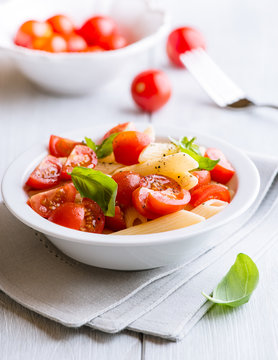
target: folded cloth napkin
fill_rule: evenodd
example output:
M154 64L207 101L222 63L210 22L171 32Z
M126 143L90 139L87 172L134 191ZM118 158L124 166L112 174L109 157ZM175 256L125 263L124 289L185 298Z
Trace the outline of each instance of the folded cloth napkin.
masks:
M11 215L4 205L0 205L0 289L22 305L44 316L71 327L86 325L106 332L115 333L127 328L135 331L151 334L172 340L180 340L208 310L210 305L201 294L202 290L210 293L234 261L238 252L245 252L256 260L278 237L278 230L275 225L278 212L278 182L275 178L277 171L278 160L252 155L261 177L261 187L256 203L241 217L215 231L215 237L190 261L152 270L129 272L106 270L85 265L67 257L58 250L41 234L22 224Z

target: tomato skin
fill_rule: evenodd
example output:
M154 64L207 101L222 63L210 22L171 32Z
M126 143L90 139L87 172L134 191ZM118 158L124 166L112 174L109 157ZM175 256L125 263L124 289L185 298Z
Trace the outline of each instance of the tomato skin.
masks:
M204 185L206 185L210 183L211 181L211 175L209 171L205 170L195 170L197 171L193 171L190 173L198 179L198 184L189 191L191 192Z
M84 221L85 211L84 206L81 206L83 205L72 202L67 202L58 207L50 216L48 220L59 225L69 228L77 230L79 230L82 225Z
M106 50L101 47L96 45L93 46L87 46L87 48L83 51L86 52L102 52Z
M131 131L136 130L135 126L133 122L128 122L120 124L119 124L114 127L104 134L103 139L104 140L110 136L111 135L115 133L121 132L129 130Z
M40 216L47 218L59 207L64 203L69 202L74 202L77 191L72 183L70 183L63 186L43 192L34 195L29 198L27 202L35 212L36 211Z
M103 45L105 50L115 50L120 49L127 46L127 42L126 38L121 35L117 34L114 34L110 36L110 37L107 41L106 45Z
M143 133L136 131L125 131L118 134L113 141L113 149L116 161L117 162L126 165L132 165L138 163L138 159L140 154L145 147L149 145L151 141L149 136Z
M42 50L48 52L55 53L66 52L67 50L67 43L64 37L60 35L56 34L55 34L50 37L44 42L42 43L40 47L38 45L37 49L40 50Z
M124 215L119 206L115 206L115 215L114 217L110 217L106 216L105 219L105 227L113 231L118 231L122 230L126 228L126 224L125 222Z
M67 173L71 173L74 167L79 166L90 168L94 168L96 166L97 162L97 157L94 151L87 146L85 145L76 145L73 149L68 158L63 166L62 170L61 175L63 179L71 179L71 176Z
M62 15L55 15L46 20L50 25L55 33L57 33L61 35L68 35L74 32L75 28L75 26L73 22L68 16Z
M52 155L49 155L42 160L42 161L35 169L31 174L25 184L35 189L39 189L37 190L45 189L49 188L59 183L61 174L62 166L60 160Z
M76 34L72 34L66 37L67 43L67 51L70 52L83 52L87 50L87 44L85 40L80 36Z
M96 202L92 200L87 198L83 198L82 203L85 209L85 215L83 223L80 229L82 231L96 233L102 233L105 223L105 217L100 207Z
M142 109L148 112L152 112L157 110L166 104L171 96L171 85L169 80L165 73L159 70L147 70L137 75L134 79L131 85L131 91L132 97L136 104Z
M230 202L231 200L230 194L228 190L223 186L221 185L209 184L208 185L204 185L199 188L195 190L191 193L191 199L190 204L194 207L195 207L211 199L216 199L221 200L226 202Z
M134 207L140 214L148 219L155 219L159 217L160 215L153 212L148 209L147 204L149 193L149 189L142 187L138 187L132 194L132 202Z
M124 172L119 172L113 175L112 177L113 179L118 185L116 200L121 206L128 207L132 205L132 194L134 190L138 188L140 184L141 176L138 174L134 172L128 171L122 171Z
M30 20L23 23L18 30L14 39L14 43L19 46L26 47L32 49L34 48L34 44L35 40L39 39L44 40L50 37L53 33L51 26L47 23L38 21Z
M235 170L226 158L224 154L220 150L213 148L208 148L206 151L205 156L213 160L215 160L220 159L220 160L213 170L210 171L212 180L224 184L231 180L231 179L235 173Z
M51 135L49 141L49 150L50 154L56 157L68 157L75 146L81 143L79 143L69 139L60 137L59 136Z
M169 34L166 47L167 53L169 58L173 64L179 67L184 67L184 66L180 59L180 55L184 53L193 49L200 48L206 49L205 41L201 33L197 30L193 28L189 27L181 27L174 30Z
M78 34L82 36L86 41L90 45L96 45L100 46L104 48L112 35L116 32L117 28L116 24L113 19L107 16L94 16L86 21L83 25L78 31Z

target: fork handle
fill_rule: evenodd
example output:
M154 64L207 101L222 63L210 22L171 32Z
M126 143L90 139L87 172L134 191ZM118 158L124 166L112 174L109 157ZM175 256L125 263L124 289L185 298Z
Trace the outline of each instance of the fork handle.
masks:
M254 104L259 107L265 107L274 109L278 110L278 105L270 104L256 104L258 103Z

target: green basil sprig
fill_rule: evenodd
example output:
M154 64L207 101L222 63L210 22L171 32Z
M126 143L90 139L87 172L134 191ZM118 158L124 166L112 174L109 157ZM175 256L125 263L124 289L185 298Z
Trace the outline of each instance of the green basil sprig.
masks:
M113 152L113 142L114 138L120 133L116 133L112 134L101 143L100 145L96 145L94 141L91 139L87 137L85 137L85 141L87 146L91 148L92 150L96 152L97 157L100 159L105 157L109 155Z
M224 305L232 307L236 307L248 302L252 293L255 289L258 283L259 279L259 273L258 269L256 265L248 255L242 253L238 254L235 262L226 275L220 282L214 290L212 296L207 295L203 291L202 293L206 298L212 302L217 304Z
M71 174L70 174L74 185L81 195L83 197L89 198L93 200L100 206L104 213L104 215L113 217L115 214L115 200L117 192L117 183L110 177L99 171L93 169L82 167L74 167Z
M193 142L197 139L194 137L190 140L186 137L181 138L179 141L174 139L170 137L170 141L179 148L180 151L188 154L189 155L198 162L199 166L199 169L209 170L208 171L212 170L219 161L220 160L212 160L206 157L202 156L198 145Z

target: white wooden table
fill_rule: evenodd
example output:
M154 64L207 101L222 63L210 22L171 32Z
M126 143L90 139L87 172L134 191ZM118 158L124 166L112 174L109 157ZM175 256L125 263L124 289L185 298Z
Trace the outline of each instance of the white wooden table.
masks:
M0 177L11 161L23 150L52 133L57 134L77 126L87 127L100 122L150 121L159 127L160 123L171 123L187 128L189 132L194 133L194 129L221 137L245 149L272 155L278 155L278 112L264 109L239 111L222 110L214 106L186 71L174 69L169 65L162 47L148 55L140 58L136 64L131 64L124 75L112 84L96 94L81 98L56 97L40 92L21 76L7 59L0 59ZM241 308L231 310L216 306L201 320L184 340L177 344L142 335L128 332L117 335L107 335L87 328L69 329L39 316L25 309L11 300L5 294L0 294L0 360L42 359L100 359L145 359L174 360L195 359L276 359L278 355L278 315L277 311L278 295L277 245L268 251L258 264L261 277L259 287L249 303ZM191 24L198 27L206 36L210 53L228 74L244 88L250 95L259 100L278 103L278 49L277 42L278 26L277 17L278 5L277 0L197 0L193 1L165 0L165 4L173 18L173 24ZM162 68L169 74L173 87L173 96L167 107L150 117L137 110L133 104L129 92L130 82L136 73L148 67Z

